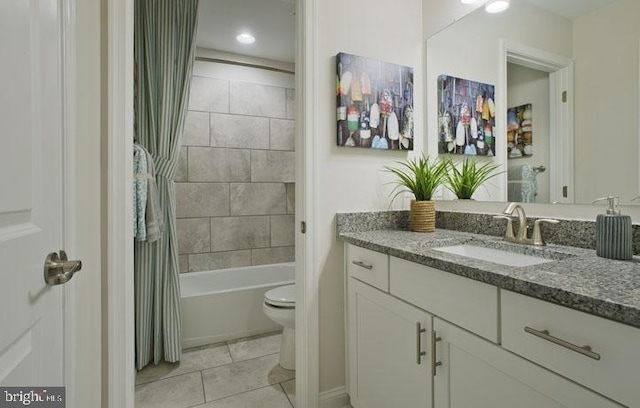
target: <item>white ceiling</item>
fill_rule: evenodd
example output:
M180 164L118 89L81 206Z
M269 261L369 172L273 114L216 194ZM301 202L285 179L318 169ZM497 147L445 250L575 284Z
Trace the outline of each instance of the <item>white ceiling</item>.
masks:
M197 46L205 48L280 61L293 63L295 58L295 31L294 0L200 0L199 5ZM243 31L247 31L256 37L256 43L249 45L240 44L234 38Z
M590 13L608 5L614 3L619 0L527 0L528 2L566 17L570 19L574 19L582 15Z

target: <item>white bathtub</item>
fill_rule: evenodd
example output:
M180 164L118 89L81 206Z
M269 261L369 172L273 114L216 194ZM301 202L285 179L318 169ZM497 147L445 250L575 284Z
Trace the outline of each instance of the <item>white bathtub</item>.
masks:
M184 348L199 346L277 330L281 327L265 316L262 309L263 297L267 290L280 286L294 283L295 268L293 263L276 264L224 269L220 270L185 273L180 275L182 310L182 335Z

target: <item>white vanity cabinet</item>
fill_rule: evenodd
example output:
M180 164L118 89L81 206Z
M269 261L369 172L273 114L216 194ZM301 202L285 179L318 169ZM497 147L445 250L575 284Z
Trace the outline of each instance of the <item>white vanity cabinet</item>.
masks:
M422 265L346 244L346 293L347 387L353 408L427 407L442 408L621 408L616 400L629 407L640 407L640 401L627 400L635 383L640 389L640 366L636 366L638 352L630 348L640 330L590 315L594 322L605 322L610 335L622 326L620 333L633 336L624 341L625 353L631 353L621 372L609 364L605 373L580 373L580 365L570 366L568 370L559 365L562 350L546 349L548 343L521 331L524 323L543 331L546 327L533 317L540 308L530 305L516 295L501 290L497 287ZM595 345L604 350L611 346L598 341ZM615 382L623 384L617 388L604 386ZM547 302L533 300L542 304L558 307ZM547 310L542 315L558 314ZM561 332L553 325L550 330Z
M434 330L438 339L436 343L436 366L434 380L434 408L544 408L620 408L621 406L595 393L505 350L499 346L489 342L439 318L434 318Z

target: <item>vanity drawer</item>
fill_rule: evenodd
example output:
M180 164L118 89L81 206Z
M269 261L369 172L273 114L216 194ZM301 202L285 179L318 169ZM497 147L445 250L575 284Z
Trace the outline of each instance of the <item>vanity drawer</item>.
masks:
M357 279L384 291L388 293L389 287L389 266L388 255L366 249L354 245L346 244L347 254L347 269L349 276Z
M568 308L508 291L502 291L502 346L528 359L630 407L640 407L640 329L629 326Z
M496 343L499 337L498 328L498 288L490 285L433 268L390 256L390 293L433 314L462 327Z

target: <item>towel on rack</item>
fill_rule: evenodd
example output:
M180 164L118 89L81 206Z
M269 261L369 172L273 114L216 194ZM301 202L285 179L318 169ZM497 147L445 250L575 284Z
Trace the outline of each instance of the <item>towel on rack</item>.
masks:
M147 179L148 183L147 192L146 215L146 242L154 242L160 238L164 229L163 213L160 207L157 186L155 176L155 168L153 159L150 153L141 146L146 154L147 162L147 171L148 175Z
M531 165L526 164L522 166L521 173L522 180L521 189L521 202L535 202L535 197L537 194L538 187L536 173Z
M144 241L147 239L146 220L146 213L148 186L148 181L147 156L144 150L138 145L134 143L133 168L134 177L133 184L133 208L134 217L133 221L134 233L134 238L138 241Z

